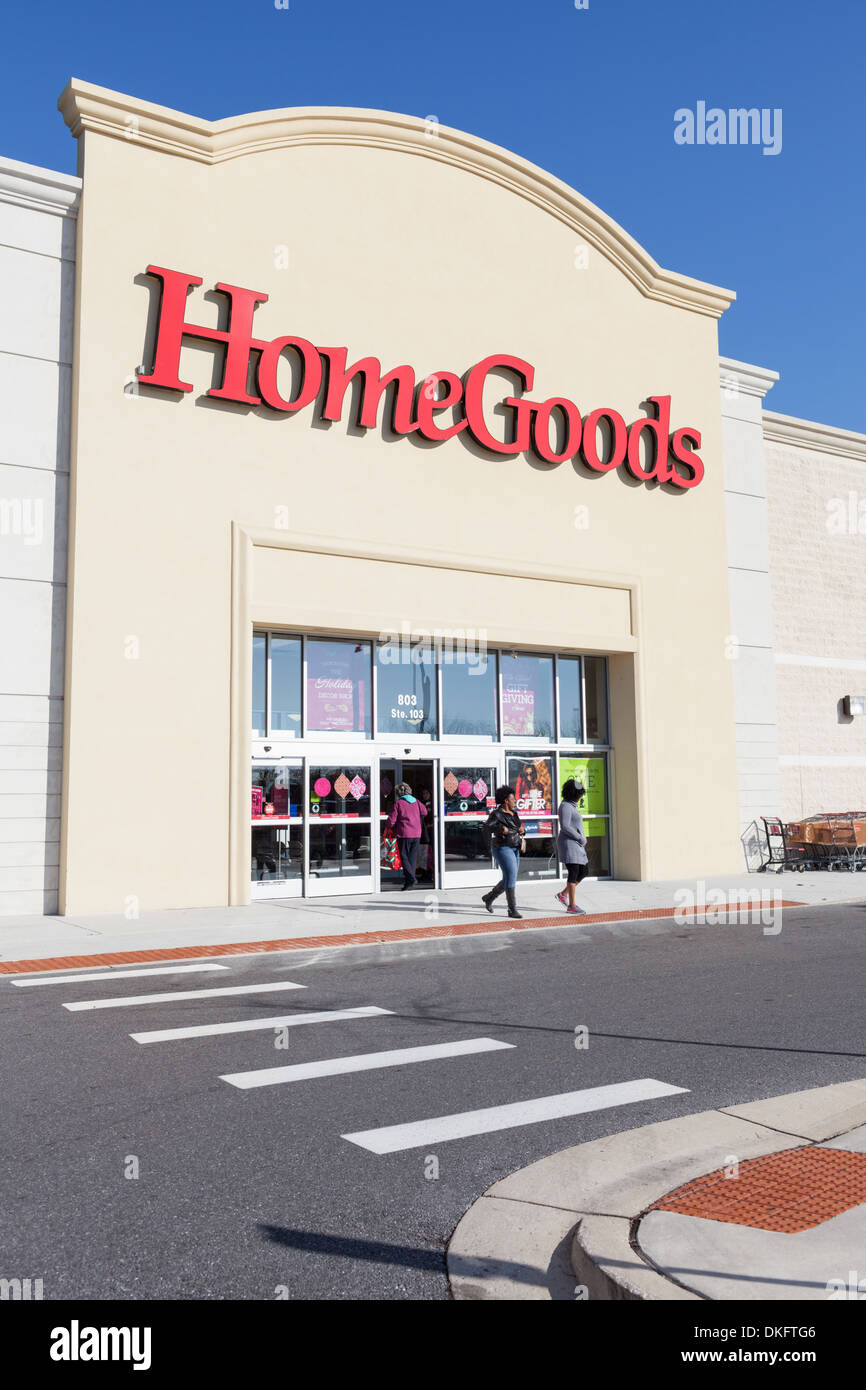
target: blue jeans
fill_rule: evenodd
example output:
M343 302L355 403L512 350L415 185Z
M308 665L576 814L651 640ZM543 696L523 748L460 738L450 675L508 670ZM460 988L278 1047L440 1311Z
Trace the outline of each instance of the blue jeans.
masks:
M507 891L516 885L520 855L519 852L506 846L495 847L494 853L502 876L502 882Z

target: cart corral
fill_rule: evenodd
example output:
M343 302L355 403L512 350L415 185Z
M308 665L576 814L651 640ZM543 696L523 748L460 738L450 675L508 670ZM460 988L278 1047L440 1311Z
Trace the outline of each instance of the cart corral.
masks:
M762 817L751 825L741 838L749 872L796 870L859 870L866 867L866 811L814 815L797 821L785 822L775 817Z

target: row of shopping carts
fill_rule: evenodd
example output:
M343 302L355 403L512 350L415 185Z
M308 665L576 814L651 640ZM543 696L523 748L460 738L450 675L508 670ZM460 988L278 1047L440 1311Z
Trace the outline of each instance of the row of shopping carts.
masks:
M866 868L866 812L846 812L842 813L814 815L799 821L786 823L777 818L761 818L765 845L760 845L760 863L756 866L758 870L841 870L856 871Z

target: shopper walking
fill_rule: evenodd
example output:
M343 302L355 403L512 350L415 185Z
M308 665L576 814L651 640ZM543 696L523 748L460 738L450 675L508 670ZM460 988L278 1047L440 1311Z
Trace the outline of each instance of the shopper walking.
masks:
M522 822L516 811L516 800L514 788L508 786L497 789L495 798L497 804L485 823L491 837L495 857L501 873L501 880L482 900L488 912L493 913L493 901L504 892L506 896L509 918L521 918L516 903L516 886L520 854L525 845Z
M574 904L577 886L587 874L586 835L578 805L584 794L584 788L576 783L574 779L568 779L562 787L562 800L559 807L559 830L557 840L559 859L567 868L567 888L555 894L558 900L571 915L583 915L584 910Z
M401 782L396 788L394 805L386 823L395 830L401 859L404 879L402 892L416 885L416 869L422 830L422 822L427 813L426 807L413 796L411 786L405 782Z

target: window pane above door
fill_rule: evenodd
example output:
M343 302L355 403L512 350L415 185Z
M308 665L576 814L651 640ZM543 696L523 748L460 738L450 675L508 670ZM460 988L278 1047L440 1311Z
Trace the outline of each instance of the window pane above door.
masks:
M540 737L553 740L554 731L553 657L528 656L503 652L500 659L502 694L502 737Z
M579 657L560 657L557 664L558 672L560 737L565 740L572 740L579 743L583 740L581 712L581 663Z
M301 737L301 638L291 638L272 635L270 639L271 690L270 734L292 737Z
M376 648L377 694L377 728L379 733L390 733L410 737L421 734L436 737L438 732L437 709L437 675L435 662L431 653L422 653L416 649L396 644Z
M490 652L443 652L442 670L443 736L471 736L494 740L497 736L497 687L495 654Z
M606 658L602 657L586 656L584 660L586 697L586 737L589 742L607 743L608 739L608 721L606 679Z
M369 642L335 641L309 638L306 645L307 675L306 691L307 705L307 729L314 732L362 733L369 737L371 730L371 650Z
M265 634L254 634L253 639L252 666L252 735L264 737L266 733L266 648L267 640Z

